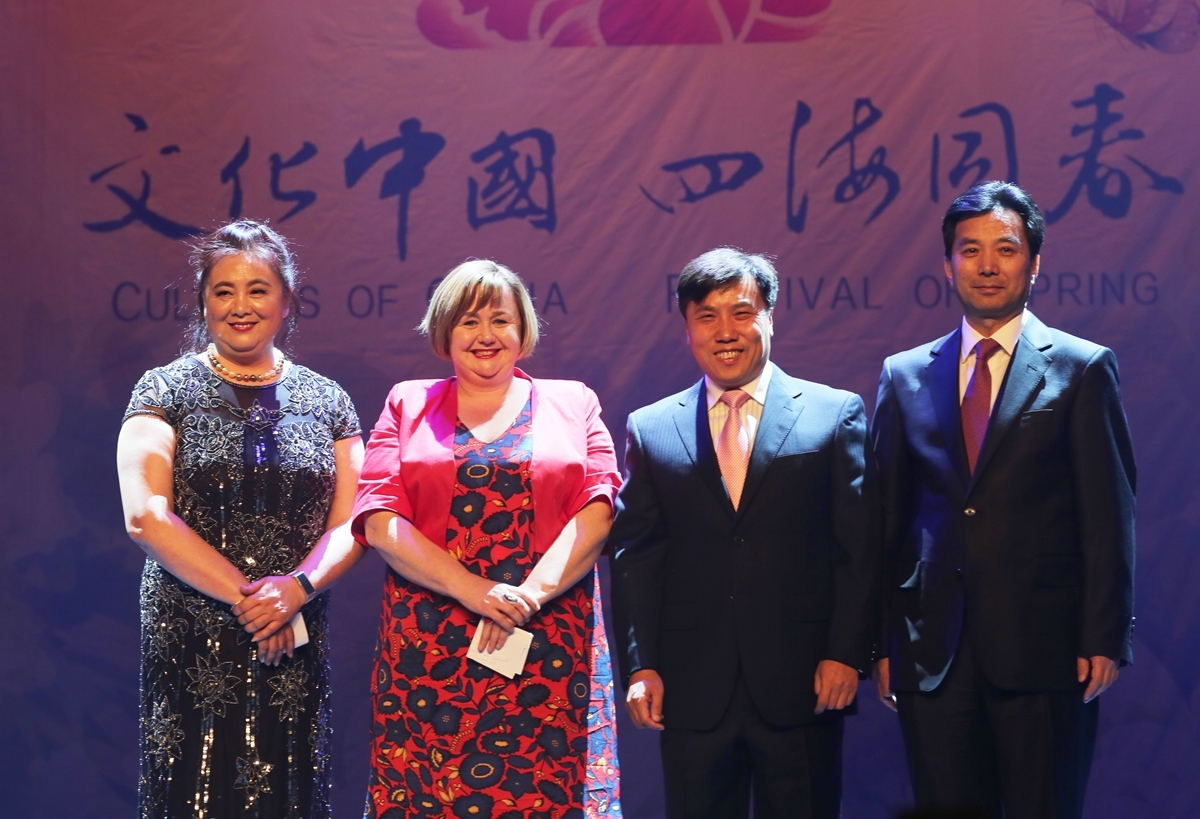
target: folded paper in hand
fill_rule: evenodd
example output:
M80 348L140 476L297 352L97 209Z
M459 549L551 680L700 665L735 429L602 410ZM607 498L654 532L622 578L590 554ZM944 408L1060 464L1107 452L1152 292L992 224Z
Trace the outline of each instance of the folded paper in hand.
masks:
M513 678L523 670L532 641L532 633L516 627L508 637L503 647L490 653L481 652L479 647L481 639L482 621L476 628L467 657L509 678Z
M301 613L297 612L291 621L290 625L293 631L294 641L293 648L299 648L305 645L309 642L309 636L305 621Z

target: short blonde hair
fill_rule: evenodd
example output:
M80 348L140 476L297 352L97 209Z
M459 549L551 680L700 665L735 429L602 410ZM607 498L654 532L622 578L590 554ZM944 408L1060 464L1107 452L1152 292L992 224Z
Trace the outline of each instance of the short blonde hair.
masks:
M442 358L449 358L451 332L461 318L472 308L480 304L497 304L506 289L512 293L517 304L521 343L521 358L532 354L539 337L539 320L526 287L518 275L510 269L492 260L467 260L449 271L436 287L417 330L428 337L433 351Z

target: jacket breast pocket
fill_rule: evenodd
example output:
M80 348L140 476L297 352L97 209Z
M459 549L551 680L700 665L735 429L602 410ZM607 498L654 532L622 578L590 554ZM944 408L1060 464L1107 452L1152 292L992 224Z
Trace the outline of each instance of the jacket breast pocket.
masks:
M806 467L810 461L820 453L820 449L804 449L806 450L779 453L771 460L771 470L781 470L798 469Z
M1054 423L1056 415L1054 408L1044 408L1042 409L1032 410L1022 413L1019 419L1019 425L1021 429L1035 428Z
M1015 433L1020 442L1020 446L1030 453L1039 453L1048 458L1050 452L1058 450L1065 445L1066 438L1063 434L1061 420L1064 416L1053 408L1030 410L1021 414L1017 420Z

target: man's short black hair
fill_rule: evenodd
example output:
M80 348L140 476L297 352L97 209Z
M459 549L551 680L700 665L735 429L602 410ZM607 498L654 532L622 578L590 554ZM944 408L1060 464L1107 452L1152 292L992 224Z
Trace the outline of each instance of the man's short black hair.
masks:
M945 257L950 258L957 224L969 218L1002 209L1010 210L1016 213L1022 221L1031 258L1039 255L1045 236L1045 219L1039 207L1026 192L1014 183L992 180L975 184L954 200L948 208L942 223Z
M733 247L719 247L696 257L683 268L676 285L676 293L679 310L686 317L687 304L702 302L712 292L736 285L746 278L752 278L768 311L773 310L778 296L778 278L774 266L766 256L758 254L750 254Z

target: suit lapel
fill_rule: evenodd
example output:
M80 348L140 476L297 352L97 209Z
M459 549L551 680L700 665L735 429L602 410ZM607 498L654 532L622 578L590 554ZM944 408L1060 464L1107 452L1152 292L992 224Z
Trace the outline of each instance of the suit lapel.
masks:
M1046 352L1053 344L1044 324L1030 314L1021 333L994 408L976 467L975 477L979 476L986 467L989 459L1037 390L1041 387L1050 359Z
M751 502L755 493L762 483L769 467L797 421L803 409L801 384L775 367L768 388L759 427L756 433L740 504L739 511L745 510Z
M702 378L695 387L686 392L673 413L673 419L683 447L695 467L695 472L703 484L732 511L732 504L724 487L709 427L705 383Z
M931 358L924 375L925 390L947 454L955 471L961 476L965 485L969 477L969 469L963 440L959 394L959 354L961 347L961 327L935 343L931 350Z

